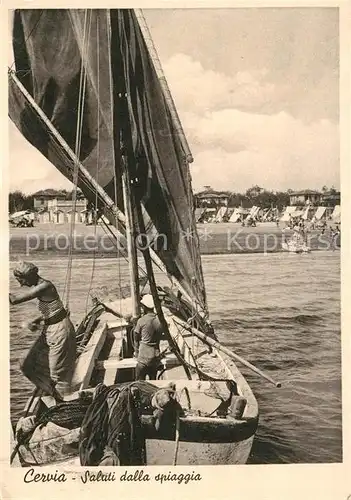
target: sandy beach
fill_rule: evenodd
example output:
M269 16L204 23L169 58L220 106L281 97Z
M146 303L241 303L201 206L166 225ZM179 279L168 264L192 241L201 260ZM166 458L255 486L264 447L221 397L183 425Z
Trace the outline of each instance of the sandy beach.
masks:
M285 228L285 224L281 223L279 228L275 223L262 223L254 227L244 227L236 223L210 223L197 225L201 254L261 253L282 252L282 239L291 237L292 231ZM19 255L33 255L39 252L49 254L53 253L67 254L70 247L70 224L37 224L32 228L11 228L9 245L11 259ZM72 236L72 244L74 252L88 257L92 255L103 257L116 256L116 247L107 230L100 226L95 227L77 223ZM307 237L308 244L312 250L333 250L331 234L329 228L323 233L319 230L312 230L308 232ZM193 238L193 236L185 233L179 237L188 238Z

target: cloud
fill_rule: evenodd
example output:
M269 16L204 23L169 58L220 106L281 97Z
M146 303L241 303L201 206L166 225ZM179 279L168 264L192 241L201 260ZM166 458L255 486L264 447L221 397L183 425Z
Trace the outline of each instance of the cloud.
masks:
M191 168L194 189L200 189L205 185L210 185L214 188L223 189L243 190L255 184L271 189L284 189L321 188L324 184L339 186L339 134L337 124L330 120L317 118L306 120L292 116L286 103L288 87L284 84L279 88L266 82L268 75L265 69L249 73L240 72L232 77L204 69L198 62L181 54L171 58L165 68L166 75L169 81L190 146L194 153L195 161ZM276 100L275 107L278 111L265 114L269 99ZM278 97L285 97L278 104Z
M320 189L324 184L339 186L339 180L338 169L335 160L335 150L324 135L318 138L311 133L310 140L304 140L301 135L291 136L290 141L286 140L275 146L269 144L265 147L259 146L249 149L243 149L237 152L229 152L222 147L218 146L211 148L199 150L195 156L195 161L191 168L193 187L196 191L202 189L204 185L210 185L214 188L227 190L242 191L255 184L268 189L302 189L307 187Z
M177 106L181 109L189 109L200 112L216 109L237 107L251 109L255 109L270 101L274 95L275 85L265 80L267 76L267 70L263 68L252 72L241 71L232 76L210 70L204 69L201 63L184 54L176 54L168 60L164 67L165 74L171 84L172 92L176 97Z
M324 184L339 186L339 135L337 123L320 117L317 113L311 113L308 119L291 114L296 90L293 83L269 83L270 75L266 68L243 71L230 75L204 68L199 62L184 54L178 54L171 57L163 67L195 160L191 167L194 188L199 191L205 184L216 188L242 191L255 184L271 189L321 188ZM28 145L11 122L10 129L10 188L29 192L48 187L69 188L71 184L41 155ZM306 110L311 103L306 97ZM325 105L320 101L320 110Z
M24 139L13 123L9 119L9 191L20 190L27 194L29 194L41 189L50 188L60 189L61 188L72 189L72 184L42 155Z

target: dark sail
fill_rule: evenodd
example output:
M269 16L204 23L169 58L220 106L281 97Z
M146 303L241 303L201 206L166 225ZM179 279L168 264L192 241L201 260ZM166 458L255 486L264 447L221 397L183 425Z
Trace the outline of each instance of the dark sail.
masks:
M120 132L123 139L136 197L142 201L146 226L150 238L158 237L158 245L152 246L165 265L168 273L175 277L192 298L202 307L207 307L193 209L193 200L189 169L180 139L175 132L171 116L162 89L133 11L127 10L24 10L15 12L14 27L14 51L17 77L91 175L122 211L123 202L120 178ZM68 178L72 179L74 163L62 149L10 77L9 82L9 115L23 135ZM79 177L78 185L90 201L95 199L94 191L84 178Z
M108 11L87 11L51 10L24 10L15 12L13 32L13 44L17 77L33 97L35 101L74 152L76 148L78 118L81 114L82 129L79 158L90 173L115 201L113 182L116 167L120 163L114 159L115 150L113 140L113 101L111 73L110 31L108 21ZM48 132L40 119L36 118L34 113L10 78L9 101L9 115L26 138L66 176L72 180L72 165L62 161L65 155ZM85 86L81 81L82 67L86 73ZM81 185L83 192L91 198L86 191L85 185ZM82 111L78 109L80 100Z

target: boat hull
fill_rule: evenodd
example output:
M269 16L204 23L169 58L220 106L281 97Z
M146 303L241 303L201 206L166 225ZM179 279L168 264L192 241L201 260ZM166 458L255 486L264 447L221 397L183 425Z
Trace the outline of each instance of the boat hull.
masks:
M310 248L305 245L297 245L293 243L282 243L282 248L285 252L286 251L293 253L308 253L312 250Z
M196 360L193 353L197 353L196 361L201 369L212 376L217 374L220 380L213 388L212 382L197 379L187 380L183 367L178 364L172 353L168 353L163 360L165 368L162 378L151 382L159 387L168 387L171 382L177 389L180 399L186 411L186 403L182 399L184 393L181 388L186 387L190 398L192 415L185 411L185 415L179 416L178 423L166 420L157 431L151 414L142 415L141 420L146 441L146 465L204 465L245 464L249 457L258 422L258 411L257 402L247 382L233 360L226 355L215 350L210 355L200 341L195 339L189 340L188 334L179 335L171 314L168 319L171 334L177 341L179 348L189 365ZM133 367L136 361L132 358L119 359L124 350L126 325L124 320L118 320L110 313L103 313L84 351L77 360L74 381L77 391L94 390L97 383L114 384L121 374L130 374L133 381ZM227 384L228 379L232 381L240 397L244 398L247 402L243 415L239 419L228 415L224 418L214 415L221 401L207 392L212 389L229 391ZM69 456L58 462L62 467L66 464L80 466L79 457ZM38 405L42 404L42 398L26 409L31 413L38 411ZM234 416L235 397L231 403L230 410ZM198 409L205 411L206 415L197 413ZM189 347L189 341L193 351Z
M247 463L251 450L254 438L254 434L248 438L238 442L232 443L209 443L187 442L180 442L178 448L175 461L175 442L168 440L159 440L151 439L146 440L146 452L147 466L174 466L227 465L243 465ZM78 456L67 458L67 459L50 465L62 467L80 467L80 461ZM21 461L17 460L12 463L12 467L21 467Z
M203 443L187 441L188 442L180 441L176 459L176 465L190 466L193 465L207 465L246 464L251 451L254 435L248 438L237 442L229 443ZM175 446L175 441L147 440L146 447L147 465L151 465L165 466L174 464Z

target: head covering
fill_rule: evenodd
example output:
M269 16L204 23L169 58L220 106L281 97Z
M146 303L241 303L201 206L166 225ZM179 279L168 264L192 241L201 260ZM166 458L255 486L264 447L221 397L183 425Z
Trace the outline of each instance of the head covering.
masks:
M146 308L150 309L154 309L154 303L153 298L151 294L147 294L143 296L141 300L141 304L145 306Z
M19 262L18 262L13 272L14 276L20 278L25 278L29 275L37 274L38 272L38 267L33 264L33 263L21 261Z
M177 409L177 402L175 398L175 389L168 387L170 388L160 389L152 396L151 405L154 409L153 414L155 420L154 425L157 432L160 427L163 417L164 419L165 411L170 410L173 414Z
M152 398L151 403L151 405L155 408L159 410L164 410L166 406L170 404L171 400L173 400L175 395L175 391L171 388L163 388L165 389L160 389L156 391Z

